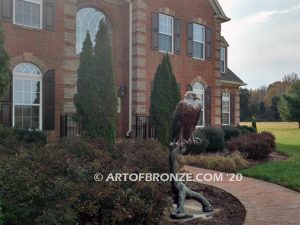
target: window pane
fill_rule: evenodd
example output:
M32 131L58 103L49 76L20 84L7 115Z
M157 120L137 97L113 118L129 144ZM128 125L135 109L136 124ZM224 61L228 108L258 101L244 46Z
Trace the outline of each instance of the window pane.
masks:
M37 106L32 106L32 117L39 117L39 107Z
M203 116L204 118L203 110L201 110L200 115L200 117L197 125L199 126L203 126L204 125L203 122Z
M40 104L40 94L38 93L32 93L32 104Z
M169 35L174 35L172 34L173 26L172 22L173 20L171 16L169 16L163 14L159 14L159 32L162 33Z
M40 4L35 3L26 1L18 0L16 0L15 9L16 13L15 14L15 22L18 24L33 27L40 28L40 14L41 16L40 8Z
M14 92L14 103L17 104L23 104L23 92Z
M27 92L31 92L31 81L29 80L24 80L24 91Z
M21 128L27 129L31 128L31 118L29 117L23 117L23 127Z
M203 47L204 47L202 43L196 42L194 42L193 45L193 55L195 58L199 58L203 59L204 58L203 55Z
M15 116L17 117L21 117L22 115L22 107L20 106L15 106Z
M14 90L21 91L23 91L23 80L17 79L15 79L14 82Z
M26 104L32 104L31 95L30 91L29 93L25 92L23 94L24 99L23 103Z
M222 123L225 124L229 125L229 113L222 113Z
M33 81L31 82L32 84L32 92L40 92L40 81Z
M194 23L193 26L193 37L194 41L195 41L199 42L204 43L205 38L204 35L205 31L204 33L204 26L197 24Z
M95 45L95 38L99 28L99 24L101 20L102 19L106 19L106 18L103 13L93 8L84 8L80 10L79 10L76 17L76 53L78 54L81 52L84 40L85 40L87 32L89 32L93 45Z
M172 37L167 35L161 34L159 34L159 50L162 51L171 53L172 51Z
M15 127L18 128L23 128L22 119L22 117L16 116L15 119Z

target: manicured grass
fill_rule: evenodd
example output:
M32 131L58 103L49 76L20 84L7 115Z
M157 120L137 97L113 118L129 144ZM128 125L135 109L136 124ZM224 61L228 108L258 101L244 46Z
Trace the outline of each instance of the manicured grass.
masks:
M298 123L292 123L270 122L265 122L261 123L257 123L257 127L259 131L267 131L273 133L276 137L277 147L277 151L285 154L289 155L289 159L285 161L275 162L264 164L257 166L241 171L244 175L268 181L279 184L300 192L300 130L298 127ZM242 125L250 125L249 123L245 123Z

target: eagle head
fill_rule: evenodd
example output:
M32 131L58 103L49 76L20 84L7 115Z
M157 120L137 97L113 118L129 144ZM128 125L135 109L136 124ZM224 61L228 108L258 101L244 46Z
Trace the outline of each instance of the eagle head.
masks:
M196 93L192 91L189 91L185 94L184 99L189 100L194 100L192 101L200 100L200 98L197 93Z

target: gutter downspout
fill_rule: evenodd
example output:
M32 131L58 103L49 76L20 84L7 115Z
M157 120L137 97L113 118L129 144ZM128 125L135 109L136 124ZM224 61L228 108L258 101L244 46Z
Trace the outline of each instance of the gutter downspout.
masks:
M132 131L132 51L133 53L132 48L132 4L131 0L127 0L127 1L129 4L129 89L129 116L128 120L129 122L128 126L129 128L126 134L126 138L130 138Z

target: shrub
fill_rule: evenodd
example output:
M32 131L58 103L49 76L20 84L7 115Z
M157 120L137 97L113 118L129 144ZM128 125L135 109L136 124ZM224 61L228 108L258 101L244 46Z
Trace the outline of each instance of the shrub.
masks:
M223 126L222 128L224 132L224 140L227 141L234 137L238 137L241 133L241 132L237 127L231 126Z
M252 126L251 124L252 128L254 128L257 133L257 126L256 121L256 117L254 114L252 117Z
M9 136L13 136L14 134L14 130L11 128L1 127L0 125L0 139L3 139L9 137Z
M25 129L15 129L15 134L18 141L23 142L29 144L35 143L38 144L46 144L47 139L45 133L41 131L37 130Z
M240 124L237 128L239 129L242 135L252 133L257 133L257 131L252 127L246 126L244 125L240 126Z
M207 139L209 143L207 149L207 151L215 151L222 150L224 147L224 133L223 129L219 128L205 128L196 133L197 137L201 138L202 135Z
M249 165L248 161L244 159L242 155L238 152L235 152L227 156L219 155L206 155L204 154L195 156L189 155L191 156L180 156L179 159L180 164L194 166L202 168L215 170L225 172L236 172L242 169L246 169Z
M153 182L94 182L94 174L98 172L102 173L105 179L109 173L134 173L141 173L154 170L149 165L156 161L155 168L165 168L166 164L160 165L162 161L167 162L167 152L161 146L154 142L146 142L142 144L128 143L122 143L119 159L115 159L104 149L93 149L94 143L88 143L79 139L74 139L56 145L46 146L34 146L30 149L22 148L18 154L9 154L0 156L0 201L2 205L2 219L5 224L18 224L22 225L35 224L96 224L119 225L148 225L159 224L165 208L168 203L166 196L168 188L167 183ZM136 151L136 159L129 161L126 153L132 154ZM149 160L149 164L142 165ZM138 145L138 149L133 148Z
M172 67L169 56L165 55L162 60L161 64L158 65L154 78L153 84L153 88L151 92L150 117L151 124L155 127L156 135L158 139L163 145L168 146L172 138L171 135L171 129L172 123L171 118L176 106L180 100L180 93L176 79L175 75L173 73Z
M199 129L195 131L195 136L201 139L201 143L193 144L187 146L187 149L185 154L193 154L191 155L200 154L206 152L207 149L209 145L209 141L208 139L200 129Z
M258 134L257 133L253 133L240 136L236 138L231 139L228 143L227 141L227 146L230 151L239 151L244 154L248 159L252 159L259 160L266 159L271 152L274 151L276 146L275 141L275 137L271 134L267 132L263 132Z

